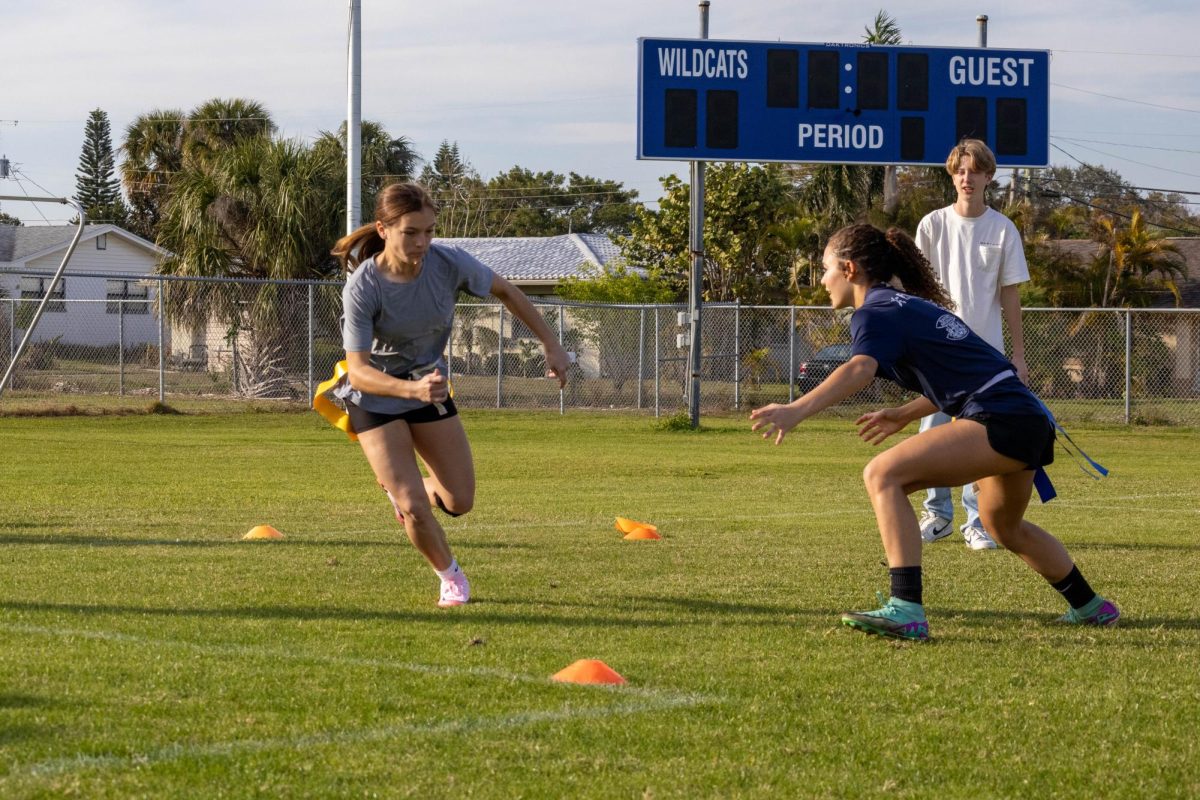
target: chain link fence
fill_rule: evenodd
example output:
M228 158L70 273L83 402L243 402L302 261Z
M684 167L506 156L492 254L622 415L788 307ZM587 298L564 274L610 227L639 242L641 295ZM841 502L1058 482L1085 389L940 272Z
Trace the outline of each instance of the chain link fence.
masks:
M176 396L307 401L343 355L339 330L341 283L178 278L78 273L67 275L70 291L52 299L4 397L55 399L94 394L143 396L167 402ZM558 338L579 357L566 390L545 377L541 347L530 331L498 303L461 302L446 355L457 399L463 406L526 409L620 409L671 415L687 407L688 365L681 306L534 303ZM1200 310L1100 309L1025 309L1023 319L1031 385L1063 420L1143 424L1200 424ZM809 390L848 356L849 316L827 308L708 305L702 309L701 408L705 413L743 411L770 402L785 402ZM6 370L40 297L0 297L0 368ZM889 382L879 380L833 411L853 416L865 408L905 401L906 395Z

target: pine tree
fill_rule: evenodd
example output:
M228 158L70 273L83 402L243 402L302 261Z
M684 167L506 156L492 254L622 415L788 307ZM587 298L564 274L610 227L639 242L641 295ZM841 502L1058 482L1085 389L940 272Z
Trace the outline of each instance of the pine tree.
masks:
M119 182L115 175L114 160L109 120L105 111L96 108L90 114L85 129L85 137L81 154L79 168L76 174L77 182L75 199L83 208L89 221L110 222L120 225L124 224L127 214L121 195Z

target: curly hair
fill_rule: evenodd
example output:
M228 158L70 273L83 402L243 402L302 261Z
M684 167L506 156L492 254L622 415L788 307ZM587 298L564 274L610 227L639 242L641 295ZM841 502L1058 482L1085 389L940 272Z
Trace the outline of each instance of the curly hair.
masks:
M910 236L901 229L893 227L884 232L870 224L853 224L840 229L830 238L828 246L834 254L841 258L854 261L873 281L888 283L897 277L907 293L926 299L948 310L954 310L955 304L948 292L937 280L927 260Z
M427 209L437 212L436 203L425 188L415 183L393 183L381 190L375 203L375 220L381 222L386 226L394 225L406 214ZM383 250L384 243L373 222L362 226L337 241L331 252L348 272L354 271L361 262Z

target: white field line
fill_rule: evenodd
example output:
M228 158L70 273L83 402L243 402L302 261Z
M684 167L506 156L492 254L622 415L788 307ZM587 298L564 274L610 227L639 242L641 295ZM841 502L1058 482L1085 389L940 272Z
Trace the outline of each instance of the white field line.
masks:
M398 661L386 659L300 653L295 651L247 645L226 645L147 637L111 631L35 626L0 622L0 630L13 633L64 638L90 639L142 647L167 647L183 649L204 655L246 657L352 667L365 667L450 677L470 676L495 679L504 681L569 687L576 686L551 681L548 676L535 676L485 667L461 667ZM623 686L590 685L586 688L611 691L625 695L631 694L653 699L689 699L699 702L712 702L715 698L646 688Z
M425 723L330 731L302 736L235 740L192 745L174 744L143 753L99 756L79 755L16 766L0 784L16 776L49 777L85 770L135 768L188 758L225 758L274 750L304 750L323 746L377 742L420 735L432 736L457 735L479 731L508 729L551 722L566 722L654 712L699 705L710 701L702 697L680 696L646 700L642 702L624 702L593 708L563 708L556 710L526 712L498 717L469 717Z
M209 656L258 658L351 667L367 667L450 677L481 677L513 682L550 685L568 690L598 690L610 693L618 702L594 708L565 708L547 711L532 711L496 717L468 717L434 722L331 731L303 736L239 740L191 745L172 744L143 754L99 756L79 755L14 766L0 784L18 775L37 777L58 775L86 769L126 768L187 758L219 757L281 749L302 749L330 745L380 741L410 735L438 735L467 733L479 730L497 730L549 722L566 721L645 713L723 702L720 698L698 694L671 692L639 687L586 686L556 683L547 678L482 667L457 667L380 659L321 655L245 645L214 645L178 640L153 638L115 632L0 623L0 630L18 634L89 639L141 647L177 648Z

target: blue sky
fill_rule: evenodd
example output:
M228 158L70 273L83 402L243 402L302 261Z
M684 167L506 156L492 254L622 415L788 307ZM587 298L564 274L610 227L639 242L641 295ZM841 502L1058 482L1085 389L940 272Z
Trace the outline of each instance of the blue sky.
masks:
M699 32L696 0L510 0L506 2L363 0L363 115L412 140L420 154L431 157L442 139L458 142L461 152L486 179L514 165L621 181L648 202L660 197L659 177L686 169L683 163L636 160L637 37L695 38ZM0 92L0 152L14 162L21 180L0 181L0 194L73 194L85 121L94 107L109 113L115 145L134 116L153 109L191 108L212 97L248 97L266 104L283 135L309 139L345 119L347 2L340 0L211 0L201 4L138 0L41 0L5 7ZM1013 0L973 6L937 0L886 3L851 0L711 0L710 38L799 42L856 42L881 6L898 20L908 45L968 47L977 43L976 15L989 14L989 47L1051 50L1051 158L1054 164L1101 163L1139 186L1200 192L1200 58L1194 33L1200 29L1200 3L1190 0L1147 2ZM0 208L34 225L45 221L30 203L4 202ZM65 207L40 207L50 222L66 220Z

